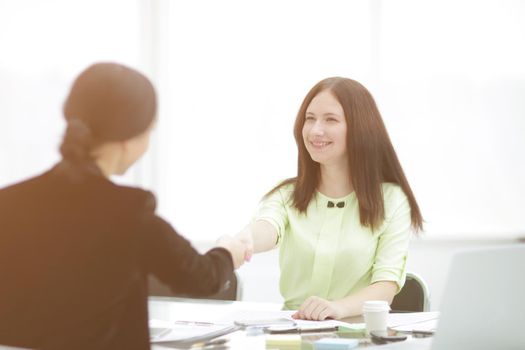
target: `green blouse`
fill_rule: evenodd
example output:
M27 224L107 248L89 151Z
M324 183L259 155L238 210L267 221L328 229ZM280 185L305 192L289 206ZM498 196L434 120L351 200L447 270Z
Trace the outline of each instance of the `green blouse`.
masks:
M285 309L298 309L305 299L314 295L330 300L337 300L356 292L377 281L395 281L400 290L405 280L405 268L411 229L410 207L406 196L398 185L384 182L382 186L385 208L385 219L382 225L374 232L360 224L358 202L354 192L342 198L331 198L317 192L307 209L306 215L300 213L291 204L293 185L284 186L262 201L254 220L265 220L276 228L278 235L278 243L280 250L280 291L285 300ZM344 202L344 208L337 207L339 202Z

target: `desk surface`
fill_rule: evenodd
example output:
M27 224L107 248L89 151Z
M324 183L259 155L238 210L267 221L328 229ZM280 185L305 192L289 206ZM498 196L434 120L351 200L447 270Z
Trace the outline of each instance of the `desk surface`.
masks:
M278 303L271 303L232 301L202 300L177 298L150 297L149 302L149 315L150 319L156 319L166 321L185 321L222 323L229 322L240 317L256 319L266 319L274 317L275 313L282 309L282 304ZM223 336L229 339L229 349L234 350L248 349L261 350L266 349L266 341L265 336L247 336L242 330ZM402 343L406 343L406 348L409 348L417 343L427 347L430 339L410 339ZM362 317L352 317L340 321L351 323L363 323ZM152 344L152 350L159 350L174 349L174 347L163 346L159 344ZM363 346L369 349L374 348L373 346L363 344ZM400 349L404 347L400 344L395 347ZM388 349L383 346L379 349Z

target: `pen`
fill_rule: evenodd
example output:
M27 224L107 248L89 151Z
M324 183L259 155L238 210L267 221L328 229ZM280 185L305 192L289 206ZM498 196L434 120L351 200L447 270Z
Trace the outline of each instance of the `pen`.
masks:
M220 345L214 345L200 346L194 347L196 346L192 346L191 349L200 350L224 350L229 349L229 346L227 344L224 344Z
M205 346L199 349L204 350L225 350L229 349L229 346L227 345L208 345L210 346Z
M212 326L215 324L208 322L195 321L191 321L177 320L179 321L174 321L174 324L184 325L201 326Z
M276 329L270 329L267 331L271 334L281 334L302 333L313 333L330 332L334 332L338 330L340 328L337 326L330 326L328 327L306 328L298 328Z
M205 342L196 343L192 345L192 348L200 348L217 347L217 346L226 344L229 340L225 338L220 338L222 339L217 339Z

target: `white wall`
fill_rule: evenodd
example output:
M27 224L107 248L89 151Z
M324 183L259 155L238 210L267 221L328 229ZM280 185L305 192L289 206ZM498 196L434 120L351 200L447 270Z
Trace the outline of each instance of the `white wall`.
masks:
M141 1L115 0L72 1L62 0L45 1L27 0L16 1L0 0L0 187L44 171L60 159L58 151L65 125L62 114L62 105L71 84L80 71L96 61L116 61L143 69L147 62L142 53L142 35L145 20Z
M399 157L421 207L428 235L490 237L500 233L516 237L525 231L525 180L525 136L525 45L525 1L482 1L282 1L274 0L257 3L228 0L219 2L171 3L168 12L168 82L165 107L157 132L159 141L158 192L161 213L175 223L181 232L195 240L206 241L225 233L235 233L250 219L260 197L279 181L296 174L296 147L292 134L293 120L303 97L313 84L326 76L341 75L360 80L375 96Z
M485 240L517 237L525 233L525 160L525 45L525 2L517 0L449 1L401 0L392 1L368 0L279 1L249 2L238 0L213 1L121 0L72 1L0 0L0 187L49 168L57 159L63 126L61 106L73 77L88 64L101 60L116 60L143 70L155 81L160 97L159 121L150 154L124 181L153 189L159 198L160 212L190 239L208 244L221 234L237 232L250 218L260 197L279 180L295 174L296 154L292 131L293 119L303 97L312 84L329 75L341 75L356 79L369 87L377 102L426 220L428 243L414 243L411 264L427 278L438 300L444 277L439 267L447 265L449 251L467 244L484 244ZM243 268L247 283L246 294L249 298L280 298L275 288L260 289L259 275L276 281L278 271L271 254L254 258L253 269ZM446 237L451 243L436 243L433 237ZM456 241L457 236L469 238L465 241Z
M428 235L465 235L489 237L501 233L515 237L524 232L525 163L522 156L525 149L525 45L525 2L508 0L458 1L373 0L285 1L273 0L257 3L238 0L181 2L158 0L69 2L62 0L43 3L35 0L12 1L0 0L0 149L0 185L5 185L43 170L59 159L57 149L64 125L60 109L72 79L88 64L100 60L117 60L145 71L156 83L160 102L159 121L150 153L125 181L150 188L158 195L160 213L192 240L209 241L225 233L235 233L249 220L261 196L279 181L296 173L296 149L292 134L293 120L303 97L314 82L331 75L347 76L363 82L376 98L402 164L421 207Z

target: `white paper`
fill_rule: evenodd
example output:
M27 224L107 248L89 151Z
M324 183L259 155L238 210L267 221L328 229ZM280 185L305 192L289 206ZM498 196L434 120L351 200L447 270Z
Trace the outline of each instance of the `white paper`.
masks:
M431 331L435 330L436 328L439 317L439 312L420 312L416 313L395 313L389 314L388 321L388 326L392 329L400 331L410 331L414 330Z
M296 311L284 310L254 310L250 311L244 310L238 310L225 315L220 321L227 322L233 322L243 320L265 320L278 319L285 318L291 320L295 320L291 317Z
M233 327L231 324L208 324L182 323L178 324L176 323L154 319L149 319L150 336L150 340L152 343L159 342L184 341L192 338L205 336L214 333L219 333Z
M412 324L406 325L402 325L391 328L398 331L406 332L419 331L435 331L437 327L438 320L436 318L435 320L431 320Z
M352 329L364 329L364 323L349 323L336 320L330 320L318 321L294 319L291 316L297 311L293 310L260 310L258 311L240 311L234 312L228 315L222 321L259 320L264 320L285 318L294 322L297 326L314 327L343 326Z

